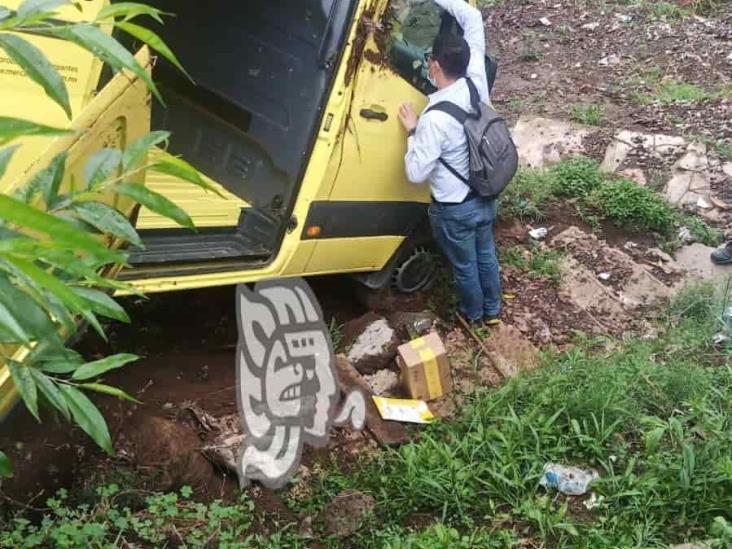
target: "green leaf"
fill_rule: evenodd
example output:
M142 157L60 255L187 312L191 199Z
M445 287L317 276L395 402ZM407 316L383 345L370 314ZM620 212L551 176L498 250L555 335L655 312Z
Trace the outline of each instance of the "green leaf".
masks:
M102 415L93 403L79 390L69 385L61 385L60 388L62 394L67 403L72 416L75 422L103 449L110 455L114 455L114 451L107 425Z
M21 3L17 10L17 13L19 17L23 18L40 13L45 13L54 11L57 7L70 4L70 0L26 0Z
M42 342L32 351L27 360L28 363L46 372L64 374L72 372L84 363L83 357L78 353L61 345L56 345L46 342Z
M24 120L0 116L0 147L19 137L24 136L57 136L72 133L71 130L47 126Z
M159 53L192 81L191 77L185 70L175 55L161 37L152 31L136 24L128 22L118 22L116 26L135 38L146 44L152 49Z
M68 420L70 420L70 414L66 400L63 397L56 383L42 372L32 367L30 371L35 383L37 387L45 397L50 404L56 409Z
M111 174L120 168L122 160L122 153L118 149L104 148L92 155L87 162L84 169L84 177L87 189L96 189L100 184L104 183Z
M81 231L69 223L53 216L40 211L14 198L4 195L0 195L0 218L25 229L39 232L50 236L53 240L66 246L71 249L89 253L98 256L100 260L111 262L119 262L121 258L120 254L109 250L101 243L88 234Z
M19 145L13 145L0 150L0 179L2 178L12 157L15 152L19 147Z
M138 234L125 216L113 208L105 204L97 202L85 202L75 204L70 208L78 217L101 232L110 234L123 239L139 247L143 247L143 244Z
M140 357L130 354L118 354L96 361L85 364L78 368L72 377L72 380L81 381L97 377L108 371L119 368L131 362L138 360Z
M37 393L36 384L31 375L30 368L19 364L10 360L7 364L14 382L15 386L31 414L40 422L38 410Z
M2 329L4 336L0 338L0 342L7 343L27 343L31 341L31 337L26 332L21 325L19 320L14 313L2 303L0 303L0 329Z
M144 67L139 64L132 54L113 38L95 26L87 24L76 24L78 25L56 27L46 30L50 33L70 41L85 49L101 59L116 70L127 69L131 71L143 81L151 92L163 103L159 91Z
M86 384L80 384L79 387L89 390L109 395L137 404L141 404L142 403L122 390L118 388L102 384L94 383L88 383Z
M48 96L61 107L70 119L72 115L68 92L64 80L42 51L32 44L19 36L7 33L0 33L0 49L4 50L13 61L18 64L29 77L43 88Z
M7 8L4 6L0 6L0 21L1 21L7 18L11 15L11 11Z
M159 23L163 23L161 16L166 14L166 13L154 7L143 4L131 2L120 2L104 7L98 14L96 20L100 21L112 18L122 17L124 21L128 21L136 17L143 15L148 15Z
M13 477L13 471L11 463L7 456L4 452L0 451L0 477L9 478ZM0 12L0 18L3 16Z
M15 316L22 328L31 334L31 339L35 341L42 340L53 340L57 339L56 329L52 321L41 306L29 295L12 284L4 275L0 275L0 302Z
M151 147L155 146L167 141L170 136L170 132L164 131L153 131L140 138L127 147L123 156L123 167L125 171L138 167L142 164Z
M157 161L150 167L151 171L162 173L173 176L194 184L206 190L211 191L223 197L219 190L204 180L199 173L191 164L180 158L169 156L165 158Z
M39 286L52 293L65 306L73 312L81 315L97 332L102 338L106 340L106 336L102 327L93 312L88 306L85 301L74 292L63 282L51 274L30 262L16 258L7 258L7 260L32 280Z
M36 174L29 182L26 186L18 190L16 194L17 198L29 204L37 193L41 193L47 206L51 207L58 196L58 192L65 173L65 166L67 155L65 152L56 156L47 167Z
M98 290L88 288L76 287L72 290L86 300L95 311L103 316L124 322L129 323L130 319L124 309L111 297L107 294Z
M112 188L113 191L119 194L127 196L146 207L152 211L171 219L180 225L194 229L194 225L190 217L179 207L162 195L150 190L139 184L123 183Z

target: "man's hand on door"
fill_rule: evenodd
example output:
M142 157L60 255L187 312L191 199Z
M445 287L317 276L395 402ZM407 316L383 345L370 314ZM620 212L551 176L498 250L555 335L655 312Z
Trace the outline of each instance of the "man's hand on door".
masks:
M399 106L399 118L401 122L404 127L408 132L415 129L417 125L418 118L411 103L405 103Z

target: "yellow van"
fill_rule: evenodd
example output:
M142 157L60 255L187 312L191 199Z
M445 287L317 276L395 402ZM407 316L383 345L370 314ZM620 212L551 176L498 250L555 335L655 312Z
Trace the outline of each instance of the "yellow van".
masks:
M131 212L146 248L132 250L131 267L119 276L145 293L235 284L279 277L353 273L369 288L391 286L408 293L428 285L434 266L423 245L430 241L425 212L430 197L428 187L408 184L403 170L406 137L396 115L400 103L410 101L421 109L431 88L427 78L427 57L437 33L456 23L432 1L384 0L225 0L206 5L197 0L152 0L147 3L176 15L157 28L151 19L144 23L164 38L191 76L191 81L160 58L152 70L166 103L150 102L142 83L122 74L110 79L99 63L71 43L49 38L29 36L49 57L69 84L74 115L72 127L86 131L50 142L41 138L26 139L3 181L19 184L62 149L70 149L70 163L79 162L103 146L125 145L151 128L172 131L168 154L181 156L196 167L220 193L213 193L161 174L147 174L146 185L171 199L189 213L198 230L193 232L145 209ZM0 56L0 116L20 115L51 126L65 124L64 114ZM81 12L64 7L63 18L92 20L109 0L83 0ZM0 414L11 403L7 372L0 372ZM11 8L21 0L4 0Z

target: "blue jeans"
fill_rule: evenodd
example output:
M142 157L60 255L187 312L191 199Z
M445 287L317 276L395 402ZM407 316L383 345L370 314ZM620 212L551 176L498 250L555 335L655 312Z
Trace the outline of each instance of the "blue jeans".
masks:
M429 218L436 241L449 260L453 267L455 281L460 295L460 311L469 321L475 321L487 316L499 315L501 310L501 283L493 230L497 209L496 201L479 198L474 198L464 203L456 204L432 203L429 208Z

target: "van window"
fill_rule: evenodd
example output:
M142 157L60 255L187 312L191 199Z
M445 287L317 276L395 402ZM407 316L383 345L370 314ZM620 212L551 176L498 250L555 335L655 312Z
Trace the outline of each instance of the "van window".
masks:
M390 64L399 74L424 93L430 93L434 91L427 78L428 74L427 61L435 39L443 27L454 20L433 1L429 0L419 3L408 0L392 0L387 14L388 26L390 30L390 39L389 60Z

